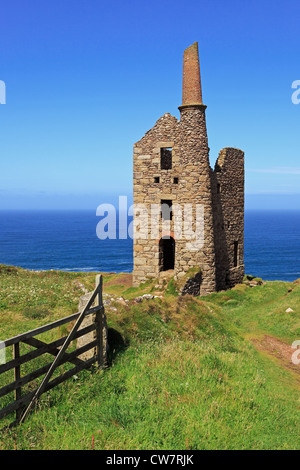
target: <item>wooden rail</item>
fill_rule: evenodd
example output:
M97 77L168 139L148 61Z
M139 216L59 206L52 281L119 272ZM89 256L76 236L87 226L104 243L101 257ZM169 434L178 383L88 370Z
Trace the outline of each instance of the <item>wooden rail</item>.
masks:
M102 299L102 276L97 276L96 287L82 312L77 313L27 332L13 337L3 342L5 348L13 346L13 358L0 366L0 376L6 372L14 370L14 380L0 388L0 398L14 391L14 400L0 410L0 420L13 412L15 413L15 419L10 426L23 422L41 395L81 371L88 368L97 361L99 367L103 367L103 319L104 309ZM39 335L74 321L76 322L68 335L47 344L35 337ZM38 368L25 375L21 375L21 366L45 354L55 355L54 361ZM94 340L70 352L67 352L70 342L95 330ZM22 387L44 375L44 378L38 388L22 396ZM68 362L72 363L75 367L50 380L58 366ZM87 316L95 314L94 321L86 327L79 329L82 322ZM83 360L79 356L93 348L97 349L95 353L89 360ZM22 355L20 353L20 342L36 348ZM92 307L95 302L96 306Z

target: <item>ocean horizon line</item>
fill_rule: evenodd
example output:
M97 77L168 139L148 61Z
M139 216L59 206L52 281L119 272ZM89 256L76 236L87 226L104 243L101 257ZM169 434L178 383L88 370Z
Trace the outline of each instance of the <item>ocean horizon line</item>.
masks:
M47 271L51 269L59 271L88 272L133 272L133 241L131 237L100 240L97 236L96 228L101 216L90 210L56 210L46 211L36 210L30 211L0 210L0 263L5 265L16 266L35 271ZM247 209L245 213L245 251L244 256L246 273L267 280L282 280L289 283L299 277L300 269L300 210L285 210ZM128 224L132 221L132 216L127 216ZM117 231L119 224L119 216L116 220Z
M94 212L96 216L96 209L67 209L61 208L53 209L49 208L41 209L14 209L16 208L10 209L0 209L0 213L15 212L24 213L28 212L32 213L36 213L57 212L55 213L62 212L73 212L90 213ZM285 208L287 209L279 208L245 208L245 213L250 212L282 212L280 213L289 212L300 212L300 208ZM116 208L116 213L122 212L116 207ZM132 217L131 215L127 217Z

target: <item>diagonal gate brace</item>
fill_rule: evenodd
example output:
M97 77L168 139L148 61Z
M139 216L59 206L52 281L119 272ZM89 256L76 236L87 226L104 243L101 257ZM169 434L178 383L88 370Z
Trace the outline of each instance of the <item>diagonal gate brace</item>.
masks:
M102 276L100 276L99 283L90 298L84 309L79 316L76 322L57 355L36 392L28 406L19 421L20 424L23 423L26 418L33 407L38 398L42 395L55 370L59 365L66 351L73 339L83 320L85 316L87 311L88 311L98 295L100 298L101 294L100 292L102 289ZM99 305L99 309L101 309L102 305Z

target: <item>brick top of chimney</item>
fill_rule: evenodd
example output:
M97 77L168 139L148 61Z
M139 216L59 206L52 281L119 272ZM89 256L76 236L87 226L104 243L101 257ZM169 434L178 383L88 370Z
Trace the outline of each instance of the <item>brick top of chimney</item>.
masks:
M182 106L197 105L202 105L202 96L201 87L200 70L199 59L198 46L198 42L196 42L193 44L184 51L183 62L183 85L182 102Z

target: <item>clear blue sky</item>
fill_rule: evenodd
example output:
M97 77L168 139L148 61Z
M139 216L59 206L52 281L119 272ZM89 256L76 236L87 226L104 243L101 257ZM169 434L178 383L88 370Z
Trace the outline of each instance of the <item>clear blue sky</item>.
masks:
M198 40L204 102L207 106L207 124L212 166L222 147L230 146L244 149L246 157L246 181L247 207L300 208L300 173L299 150L300 106L292 103L292 82L300 79L300 0L209 0L154 0L148 1L112 0L108 2L97 0L3 0L0 5L0 79L6 82L6 105L0 105L0 209L49 209L53 208L94 209L103 202L114 202L119 195L132 195L132 147L164 112L169 112L179 118L178 107L181 103L183 49Z

